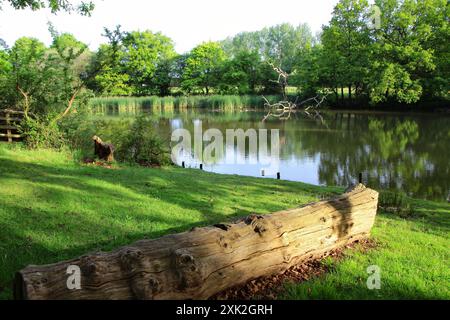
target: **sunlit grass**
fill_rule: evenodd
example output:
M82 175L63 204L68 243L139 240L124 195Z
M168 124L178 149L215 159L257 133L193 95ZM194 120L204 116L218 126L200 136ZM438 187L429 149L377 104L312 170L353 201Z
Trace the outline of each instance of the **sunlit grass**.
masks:
M324 192L338 192L337 188L321 188L298 183L212 174L195 170L171 167L160 169L120 166L116 165L114 169L81 165L75 162L69 153L42 150L30 151L1 144L0 149L0 256L0 298L11 298L11 282L15 273L29 264L46 264L72 258L95 250L109 250L145 238L154 238L169 233L184 231L196 226L204 226L255 213L262 214L295 206L316 200Z
M263 214L296 206L318 200L325 195L342 192L343 188L317 187L301 183L206 173L202 171L172 167L153 169L115 165L112 169L81 165L75 161L70 153L44 150L28 151L20 147L0 144L0 271L0 298L7 299L12 297L11 283L16 272L30 264L46 264L73 258L92 251L109 250L146 238L155 238L170 233L185 231L195 226L205 226L254 213ZM379 246L365 253L356 250L348 251L344 260L326 262L334 268L329 274L306 283L289 285L281 298L294 299L316 299L415 298L449 299L450 278L448 245L449 241L450 204L409 199L413 213L406 219L394 214L380 213L373 231L373 237ZM366 270L369 265L377 265L381 268L382 289L371 291L366 288L367 275Z
M430 201L410 200L413 211L413 216L406 219L394 214L379 213L372 234L373 238L378 244L377 248L366 252L359 250L348 250L343 260L334 264L332 270L326 274L315 279L301 284L288 284L282 298L287 299L431 299L450 299L450 252L448 248L450 237L450 205L443 203L435 203ZM377 290L369 290L367 286L368 273L367 268L373 264L381 268L381 288Z

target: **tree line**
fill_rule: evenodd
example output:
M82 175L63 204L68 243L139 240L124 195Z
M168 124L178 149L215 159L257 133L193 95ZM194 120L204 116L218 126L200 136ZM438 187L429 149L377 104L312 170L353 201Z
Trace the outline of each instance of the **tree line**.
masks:
M192 94L256 94L279 93L278 76L272 66L277 66L289 74L289 84L303 96L330 93L335 103L362 102L374 104L388 102L411 103L448 97L449 87L449 6L446 0L375 0L376 8L365 0L340 0L334 9L331 21L315 36L306 23L295 26L286 23L253 32L243 32L219 42L204 42L185 54L177 54L173 40L159 32L145 31L124 32L120 26L113 29L104 29L105 42L93 53L71 34L59 33L50 23L49 28L53 41L49 48L37 39L24 37L17 40L11 48L0 41L0 106L19 106L26 110L32 109L36 112L45 108L64 108L59 112L68 112L74 102L79 103L92 96L134 96Z

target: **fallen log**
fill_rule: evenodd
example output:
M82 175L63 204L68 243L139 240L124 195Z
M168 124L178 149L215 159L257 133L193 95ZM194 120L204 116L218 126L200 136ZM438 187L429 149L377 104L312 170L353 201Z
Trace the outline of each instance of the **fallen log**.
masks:
M15 287L15 298L20 299L206 299L223 290L262 276L282 272L294 265L320 256L329 251L368 236L374 223L378 201L378 193L360 184L343 195L336 198L311 204L298 208L261 216L252 215L235 223L226 223L204 228L195 228L188 232L165 236L158 239L140 241L109 253L95 253L72 260L45 266L29 266L16 274ZM76 289L68 285L71 275L68 271L74 269L79 268L79 285Z

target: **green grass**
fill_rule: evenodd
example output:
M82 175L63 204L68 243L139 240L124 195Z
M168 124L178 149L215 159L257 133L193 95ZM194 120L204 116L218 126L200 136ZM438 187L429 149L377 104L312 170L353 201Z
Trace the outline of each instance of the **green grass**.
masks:
M316 200L320 194L340 191L334 187L325 189L297 183L211 174L197 170L176 168L150 169L135 167L119 167L112 169L80 165L75 162L68 153L48 151L28 151L0 144L0 255L0 298L11 298L11 282L15 272L30 264L46 264L72 258L95 250L109 250L145 238L153 238L190 229L195 226L203 226L254 213L262 214Z
M379 213L371 236L378 243L377 248L364 253L364 250L346 250L344 259L333 264L330 272L313 280L300 284L286 284L286 293L280 298L287 299L450 299L450 253L449 249L450 239L450 205L445 203L438 203L414 199L410 199L410 203L413 213L406 219L400 214ZM373 264L381 268L381 290L367 290L367 283L368 276L367 268Z
M72 258L92 251L113 249L140 239L157 237L254 213L261 214L301 205L331 194L342 192L342 188L318 187L300 183L224 175L217 175L195 170L175 168L151 169L116 165L113 169L79 165L68 152L41 151L27 151L18 146L0 145L0 251L0 299L12 298L11 282L15 272L30 264L46 264ZM334 269L326 276L298 285L289 285L283 298L342 298L346 299L369 298L450 298L448 261L449 223L450 208L448 204L411 200L414 213L405 219L395 215L381 214L378 218L373 234L380 247L363 254L355 250L347 252L345 259L339 262L327 261ZM378 264L382 269L382 290L370 292L365 286L367 266Z

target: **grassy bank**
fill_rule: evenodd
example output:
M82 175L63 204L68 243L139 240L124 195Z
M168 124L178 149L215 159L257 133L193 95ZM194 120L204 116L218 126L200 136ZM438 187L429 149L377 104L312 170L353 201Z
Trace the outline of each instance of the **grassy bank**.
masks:
M152 169L116 166L112 169L81 165L75 162L69 153L49 151L27 151L15 146L0 145L0 273L0 298L7 299L12 297L11 282L15 272L29 264L46 264L72 258L91 251L112 249L145 238L153 238L190 229L194 226L202 226L253 213L263 214L308 203L330 194L342 192L340 188L312 186L300 183L214 174L194 170L175 168ZM363 255L354 251L347 253L348 257L334 266L332 272L325 277L301 284L290 285L282 298L450 298L449 285L448 254L450 205L446 204L412 200L415 212L407 219L381 213L374 228L374 238L379 244L378 248ZM366 267L375 263L382 268L382 290L370 291L365 287Z

